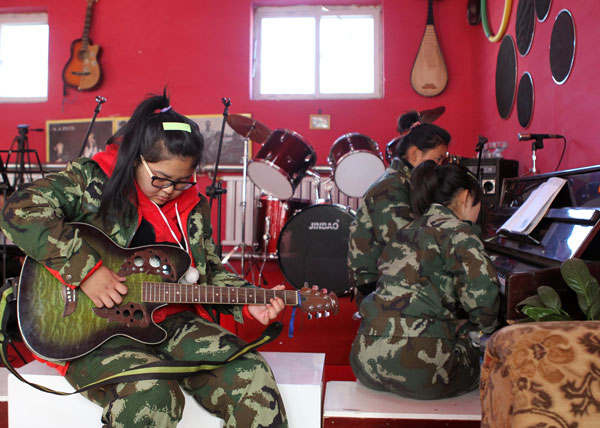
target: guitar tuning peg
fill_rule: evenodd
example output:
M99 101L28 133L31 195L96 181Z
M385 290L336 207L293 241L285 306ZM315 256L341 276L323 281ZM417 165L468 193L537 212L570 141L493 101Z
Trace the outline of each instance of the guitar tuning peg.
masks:
M324 317L326 317L326 318L330 316L330 312L329 311L325 311L324 313Z
M319 319L322 317L322 313L318 312L316 314L316 318Z
M311 313L309 313L308 312L307 317L308 320L312 320L313 317Z

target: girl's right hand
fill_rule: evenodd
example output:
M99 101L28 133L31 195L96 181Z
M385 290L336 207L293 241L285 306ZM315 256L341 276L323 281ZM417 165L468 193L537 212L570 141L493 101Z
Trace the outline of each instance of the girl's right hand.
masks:
M92 301L96 307L100 308L104 307L111 308L115 305L120 304L123 300L121 296L126 295L128 291L127 287L123 283L126 278L118 275L105 266L100 266L97 270L90 275L86 280L81 283L80 288Z

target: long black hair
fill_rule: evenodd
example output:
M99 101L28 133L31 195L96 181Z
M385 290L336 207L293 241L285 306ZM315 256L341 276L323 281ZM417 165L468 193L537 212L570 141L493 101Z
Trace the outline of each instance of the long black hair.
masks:
M174 157L191 158L194 168L201 164L204 142L197 124L188 118L176 112L170 105L170 99L165 89L162 95L151 94L137 106L130 119L107 141L107 145L118 144L118 155L112 175L105 184L100 206L100 217L106 221L122 215L122 210L132 198L137 204L137 194L135 188L135 168L138 164L142 155L148 163L156 162ZM163 122L180 122L188 124L192 131L172 130L164 131Z
M419 113L415 111L410 111L400 116L397 123L397 132L404 133L408 132L402 139L397 148L396 157L405 158L409 148L415 146L421 151L426 152L440 145L448 145L451 140L450 134L444 129L436 125L422 122L422 119Z
M482 195L482 191L476 178L467 168L461 165L453 163L442 165L437 165L433 160L428 160L415 167L411 175L412 195L411 194L413 212L418 216L422 215L429 208L432 203L438 203L447 206L451 203L458 191L467 189L473 198L473 206L480 202Z

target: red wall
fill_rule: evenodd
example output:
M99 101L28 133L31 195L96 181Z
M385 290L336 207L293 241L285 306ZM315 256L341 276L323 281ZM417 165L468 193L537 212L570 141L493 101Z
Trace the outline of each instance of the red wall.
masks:
M466 87L472 95L474 42L481 36L481 31L467 25L464 6L456 1L435 2L436 24L450 75L448 87L442 95L434 98L424 98L415 93L410 86L410 71L425 27L427 2L420 0L383 0L383 12L385 75L385 98L370 100L272 101L251 101L249 81L252 9L253 2L246 0L222 0L215 2L184 0L169 2L154 0L101 0L95 5L91 31L91 39L102 47L100 62L105 77L102 86L90 92L69 91L63 99L62 68L70 57L70 41L81 36L86 4L85 0L69 1L28 0L32 8L48 10L50 26L50 69L48 102L36 104L0 104L1 117L0 144L8 145L16 133L16 125L22 123L41 128L45 127L45 121L89 117L93 115L95 95L103 95L108 99L99 117L127 116L146 93L159 91L168 83L174 107L183 114L222 114L221 97L229 97L233 101L229 113L249 113L271 128L287 128L300 133L316 148L319 165L324 165L331 145L340 136L349 132L362 132L376 140L382 148L395 136L395 121L398 115L412 108L423 109L446 105L448 111L438 122L453 133L456 153L471 154L476 138L473 121L463 119L475 115L473 96L464 96ZM320 112L331 115L331 130L309 130L309 115ZM45 157L45 135L31 134L29 143ZM0 0L0 6L26 11L21 0ZM259 4L289 4L293 2L270 0ZM300 3L318 3L313 0ZM357 3L374 3L364 0Z

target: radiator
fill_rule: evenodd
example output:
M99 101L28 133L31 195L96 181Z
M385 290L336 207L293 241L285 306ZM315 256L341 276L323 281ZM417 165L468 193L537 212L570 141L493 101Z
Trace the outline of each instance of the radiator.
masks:
M243 236L245 236L244 243L249 246L257 243L256 221L257 209L257 202L264 193L248 179L246 185L246 221L244 226L242 221L243 201L243 176L223 176L224 186L227 190L226 196L225 221L225 235L222 244L232 246L241 245ZM349 197L338 190L334 182L322 177L318 183L311 177L306 176L295 190L293 198L308 200L312 203L325 199L327 203L339 204L349 207L355 211L359 203L359 198Z

